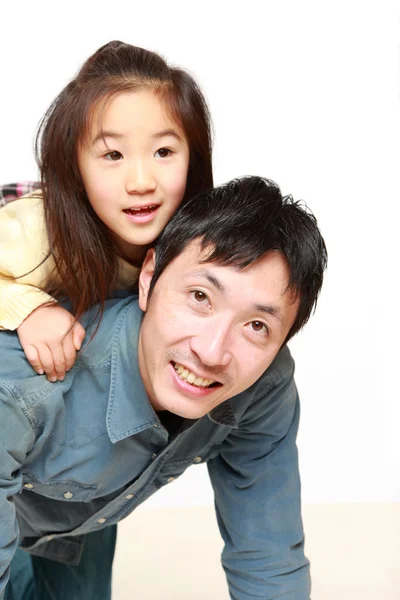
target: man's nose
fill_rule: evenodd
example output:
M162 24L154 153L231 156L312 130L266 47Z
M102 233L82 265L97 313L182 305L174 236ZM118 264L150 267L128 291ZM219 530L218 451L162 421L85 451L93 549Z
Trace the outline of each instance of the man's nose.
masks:
M217 325L208 321L203 330L197 334L191 337L190 344L192 350L199 358L204 365L212 367L226 367L230 362L232 358L232 342L230 334L230 325L227 323L220 323Z
M155 190L156 184L155 178L151 166L148 161L142 160L136 160L127 165L126 182L126 189L129 194L143 194L151 192Z

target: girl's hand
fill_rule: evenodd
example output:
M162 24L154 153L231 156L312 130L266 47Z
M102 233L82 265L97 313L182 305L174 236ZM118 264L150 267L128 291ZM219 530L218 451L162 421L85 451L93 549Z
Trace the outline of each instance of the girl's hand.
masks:
M48 379L52 382L64 379L66 371L70 369L76 360L76 353L80 348L85 335L85 330L80 323L76 322L72 314L60 306L55 306L41 306L34 310L21 324L17 329L18 334L21 345L29 362L38 374L46 373Z

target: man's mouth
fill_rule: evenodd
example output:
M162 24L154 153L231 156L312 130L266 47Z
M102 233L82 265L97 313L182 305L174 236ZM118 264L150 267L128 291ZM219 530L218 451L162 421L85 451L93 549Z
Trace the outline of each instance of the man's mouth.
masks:
M218 381L197 376L196 374L190 371L182 365L178 363L172 362L178 377L182 380L187 382L194 386L202 388L209 388L218 386L222 385Z
M159 206L159 205L152 204L150 205L139 207L133 207L125 209L122 211L128 214L135 215L145 215L150 214L156 210Z

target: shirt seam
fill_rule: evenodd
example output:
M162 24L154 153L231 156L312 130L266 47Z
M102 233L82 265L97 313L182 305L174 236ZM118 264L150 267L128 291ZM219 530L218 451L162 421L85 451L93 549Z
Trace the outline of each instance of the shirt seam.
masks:
M36 438L37 431L36 422L28 407L27 403L25 399L19 392L15 385L8 385L1 381L0 387L8 392L14 399L17 402L20 409L24 415L30 426Z
M248 406L248 408L253 406L260 401L274 389L283 385L292 379L294 374L294 363L293 358L291 361L290 372L283 372L273 373L269 375L269 379L267 388L262 390L259 395L255 394Z

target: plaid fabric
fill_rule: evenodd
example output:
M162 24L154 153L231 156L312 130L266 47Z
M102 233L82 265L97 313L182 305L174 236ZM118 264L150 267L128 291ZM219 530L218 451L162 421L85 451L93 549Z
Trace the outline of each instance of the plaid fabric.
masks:
M0 207L15 199L20 197L33 191L40 188L40 183L31 181L25 181L18 183L13 183L0 186Z

